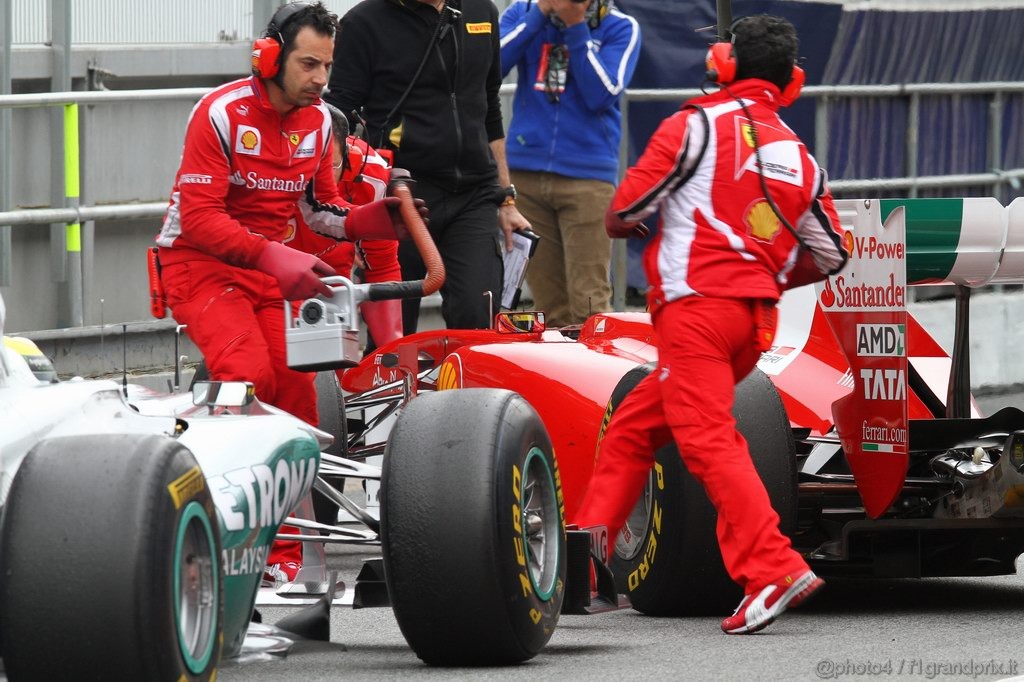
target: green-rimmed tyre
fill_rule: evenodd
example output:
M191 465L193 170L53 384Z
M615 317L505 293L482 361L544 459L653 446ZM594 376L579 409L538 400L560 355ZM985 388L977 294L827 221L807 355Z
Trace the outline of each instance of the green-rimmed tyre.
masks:
M222 646L223 587L216 513L205 479L193 455L177 441L162 435L115 434L66 437L42 441L26 456L11 487L0 532L0 574L5 576L1 605L5 672L10 680L69 679L214 680Z
M565 574L564 505L557 466L547 432L533 408L519 394L497 389L463 389L424 394L411 401L404 409L390 435L384 458L381 494L382 549L387 583L396 618L407 641L421 660L434 665L495 665L516 663L532 658L546 645L557 624L563 598Z
M619 592L629 595L633 608L648 615L669 616L693 616L722 615L729 613L741 599L743 593L725 572L716 536L717 515L702 487L687 471L673 443L655 452L655 462L648 484L618 538L610 561ZM783 403L770 379L756 368L736 388L733 413L739 430L747 441L755 467L766 487L773 506L780 516L780 529L790 535L797 526L797 477L794 441ZM638 383L652 371L653 364L635 367L624 375L611 396L609 407L612 412Z

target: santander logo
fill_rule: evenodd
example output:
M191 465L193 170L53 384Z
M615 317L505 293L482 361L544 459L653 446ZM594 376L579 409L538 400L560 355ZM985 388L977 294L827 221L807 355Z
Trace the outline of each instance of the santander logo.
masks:
M823 307L830 308L835 305L836 300L836 296L832 288L830 279L826 279L824 283L824 288L821 294L821 300Z

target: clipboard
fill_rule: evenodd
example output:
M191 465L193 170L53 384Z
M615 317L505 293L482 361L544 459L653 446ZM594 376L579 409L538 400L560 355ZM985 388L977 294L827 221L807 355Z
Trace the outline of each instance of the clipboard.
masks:
M503 251L504 276L501 300L501 308L512 310L518 305L521 293L521 289L529 262L536 250L540 237L535 232L528 230L521 230L512 233L512 251Z

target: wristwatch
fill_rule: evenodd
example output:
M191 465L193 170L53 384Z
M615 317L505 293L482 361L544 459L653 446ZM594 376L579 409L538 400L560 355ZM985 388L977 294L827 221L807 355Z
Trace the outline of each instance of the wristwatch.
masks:
M505 198L501 204L503 206L515 205L515 201L518 195L514 184L511 184L506 187L501 188Z

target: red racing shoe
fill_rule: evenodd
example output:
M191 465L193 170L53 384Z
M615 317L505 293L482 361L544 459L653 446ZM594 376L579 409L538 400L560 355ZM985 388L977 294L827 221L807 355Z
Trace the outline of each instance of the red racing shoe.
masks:
M293 562L285 562L267 565L264 570L261 587L265 587L278 588L286 584L294 581L298 572L302 567L301 563Z
M808 570L797 577L790 575L768 585L755 594L745 595L733 615L724 619L721 624L722 630L728 634L750 634L765 628L788 608L795 608L825 587L825 582L812 571Z

